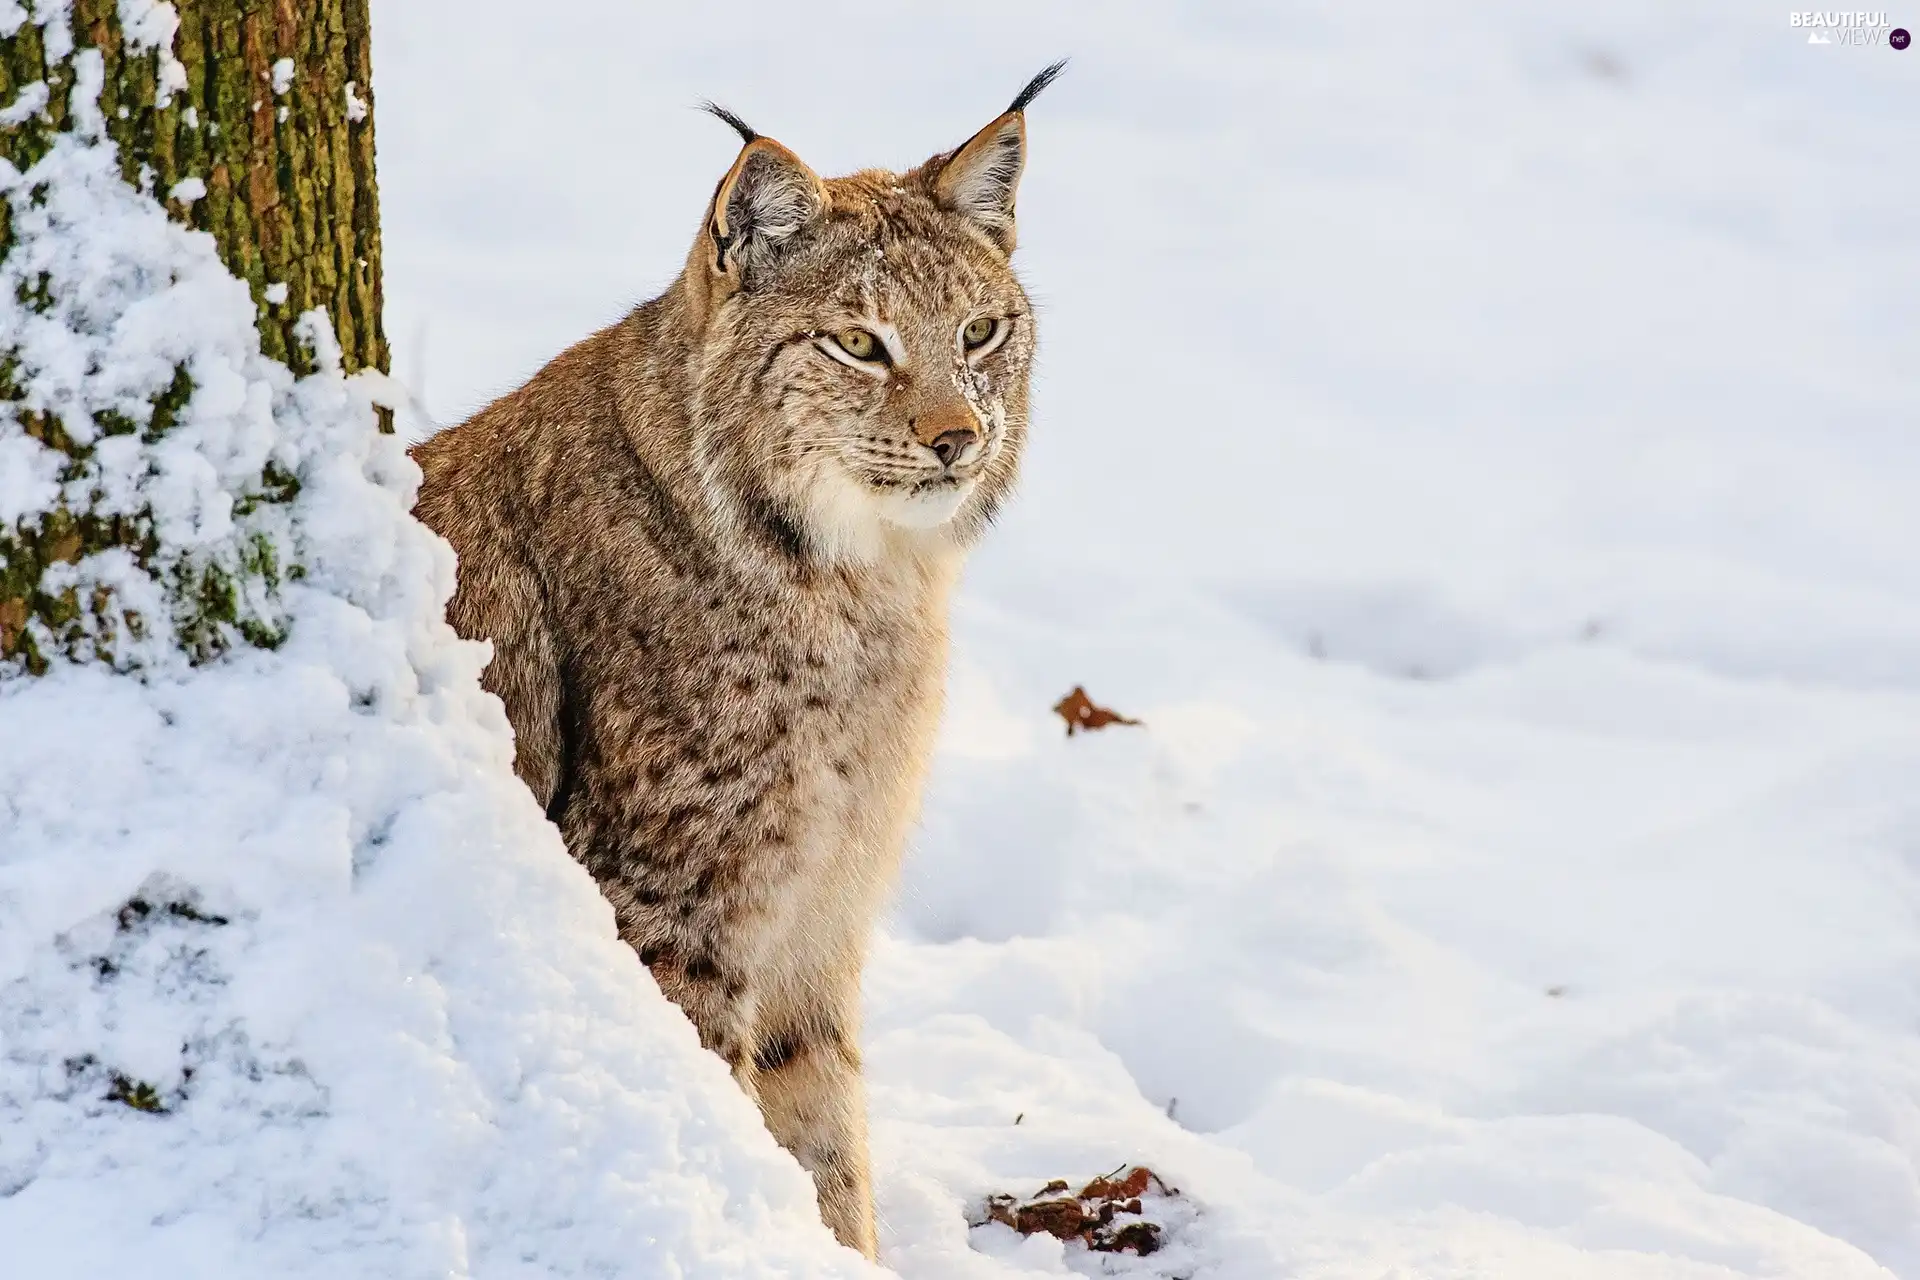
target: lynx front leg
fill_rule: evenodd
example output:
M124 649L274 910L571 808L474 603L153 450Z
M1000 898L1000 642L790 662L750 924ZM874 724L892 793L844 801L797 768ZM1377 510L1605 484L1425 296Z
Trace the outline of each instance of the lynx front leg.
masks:
M877 1245L869 1166L865 1097L858 1052L852 1041L852 1020L816 1013L811 1016L769 1020L754 1052L753 1085L770 1132L813 1176L823 1220L841 1242L873 1260Z
M653 941L636 946L640 959L650 970L664 995L683 1010L698 1032L702 1046L722 1058L751 1095L752 1030L754 1000L749 986L739 977L740 966L696 946Z

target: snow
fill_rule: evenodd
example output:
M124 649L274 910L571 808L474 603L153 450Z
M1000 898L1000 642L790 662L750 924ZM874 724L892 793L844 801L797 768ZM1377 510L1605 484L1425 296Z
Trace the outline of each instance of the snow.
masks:
M166 107L175 95L189 87L185 67L174 55L173 44L179 25L178 13L172 4L159 0L118 0L117 15L122 32L129 48L138 51L152 50L156 58L157 106ZM275 64L275 77L279 76L279 64ZM43 10L52 6L42 5Z
M0 127L14 127L24 123L44 110L49 100L49 91L45 82L35 81L22 87L12 103L0 110Z
M1146 1161L1188 1194L1196 1215L1162 1255L1115 1266L1170 1277L1920 1277L1920 804L1920 554L1915 205L1910 64L1883 49L1809 49L1782 13L1744 5L1362 5L736 6L720 26L698 12L580 0L562 23L441 0L376 3L384 228L395 373L438 423L454 422L671 279L734 140L688 108L712 96L828 172L916 161L979 128L1040 65L1075 58L1031 113L1019 256L1044 326L1026 485L970 571L958 611L951 709L905 885L868 968L866 1036L885 1262L926 1280L1095 1271L1087 1255L966 1223L982 1197ZM1147 723L1067 740L1046 708L1074 685Z
M158 204L127 189L100 134L98 53L74 56L74 112L83 125L25 175L3 170L16 235L0 283L0 330L29 407L55 415L93 459L73 477L8 414L0 424L0 518L32 518L60 502L151 520L159 566L218 556L257 533L304 573L281 588L285 643L191 668L170 645L160 584L123 553L92 557L75 571L150 617L142 636L101 639L119 666L57 664L45 677L0 680L0 1228L9 1276L603 1277L634 1271L690 1277L850 1277L873 1272L819 1225L809 1182L615 935L611 911L511 772L511 737L499 704L477 686L486 648L457 640L440 617L454 581L451 551L407 515L420 477L398 438L378 434L363 381L346 379L323 311L299 324L322 372L300 382L261 355L247 288L221 268L210 239L167 223ZM182 363L196 391L160 438L104 433L93 416L111 409L137 422ZM233 500L271 460L299 478L298 497L242 514ZM40 272L54 303L37 312L24 302Z

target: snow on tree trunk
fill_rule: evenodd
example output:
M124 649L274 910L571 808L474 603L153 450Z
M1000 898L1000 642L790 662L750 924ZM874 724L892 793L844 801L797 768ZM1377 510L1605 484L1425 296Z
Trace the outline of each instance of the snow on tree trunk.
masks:
M419 474L396 436L379 430L365 375L382 360L365 83L365 26L340 5L162 5L151 0L0 0L6 235L0 289L0 1044L0 1272L25 1276L853 1276L873 1273L820 1226L810 1182L615 933L611 910L514 775L505 714L477 682L486 653L445 626L452 552L409 514ZM269 60L246 146L231 153L185 113L255 79L261 57L291 46L292 67ZM333 177L325 200L300 195L302 164L325 153ZM256 160L269 132L283 186L277 207Z
M225 266L250 285L265 353L304 372L305 351L295 335L299 316L314 306L328 309L346 372L385 368L367 0L195 0L171 15L165 6L116 0L73 0L68 27L77 45L99 51L103 78L98 104L127 182L162 198L176 219L212 235ZM72 121L65 95L59 93L64 58L50 63L44 26L29 20L10 33L0 63L0 101L15 102L36 83L49 89L45 107L0 132L0 157L26 169ZM171 56L155 57L161 43Z
M0 157L15 174L0 214L6 334L29 336L35 319L61 324L79 264L58 254L65 233L34 174L64 136L111 140L126 183L164 200L175 218L210 234L227 269L249 285L263 353L304 373L312 370L310 344L300 338L312 308L325 308L344 371L385 370L366 0L199 0L180 14L151 0L75 0L67 5L0 6ZM236 519L227 535L172 541L141 494L139 468L153 459L122 436L153 446L172 429L195 384L186 359L144 384L93 388L54 385L41 352L12 338L0 350L0 397L24 433L58 457L42 456L40 470L57 469L62 491L54 501L0 501L0 661L38 674L55 654L133 667L169 645L205 661L241 642L270 647L282 638L280 581L300 567L286 560L270 508L291 498L296 483L283 465L268 457L255 472L222 476ZM98 91L78 100L72 92L76 75L90 77Z

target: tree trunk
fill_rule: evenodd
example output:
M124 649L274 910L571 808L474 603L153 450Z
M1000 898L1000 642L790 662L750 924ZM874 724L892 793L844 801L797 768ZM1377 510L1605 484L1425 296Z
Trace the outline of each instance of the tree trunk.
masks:
M70 95L83 60L97 49L105 75L98 104L126 183L163 203L170 218L212 235L225 266L252 292L262 352L303 375L313 360L295 327L309 309L324 308L339 342L344 372L387 369L375 176L367 0L175 0L177 31L167 7L114 0L23 0L0 0L0 158L23 174L77 127ZM172 603L172 642L198 662L239 644L272 645L282 636L273 609L258 608L298 566L280 563L261 534L221 559L174 557L157 536L151 510L105 514L84 496L99 439L138 431L149 444L166 432L195 390L186 365L177 366L173 383L150 398L150 422L99 412L77 425L32 402L18 334L0 331L0 446L20 431L58 455L63 493L58 503L0 525L0 676L23 669L38 675L57 656L127 667L128 638L138 639L146 624L94 578L70 570L108 563L122 549ZM292 500L299 483L271 464L234 495L236 513ZM28 182L0 203L0 265L14 252L16 220L37 196ZM30 280L17 286L20 306L44 316L51 305Z
M70 22L76 46L99 49L106 67L101 106L128 182L162 199L175 219L212 234L230 271L248 283L257 302L263 352L303 373L307 356L291 332L297 317L314 306L327 308L348 372L389 367L383 328L367 0L174 0L180 19L172 54L184 71L185 87L163 95L152 50L129 50L117 16L118 0L73 0ZM44 114L0 132L0 156L25 170L69 123L66 67L48 64L43 28L29 21L7 40L0 61L0 104L11 103L25 87L44 81L50 91ZM188 200L198 181L205 194Z

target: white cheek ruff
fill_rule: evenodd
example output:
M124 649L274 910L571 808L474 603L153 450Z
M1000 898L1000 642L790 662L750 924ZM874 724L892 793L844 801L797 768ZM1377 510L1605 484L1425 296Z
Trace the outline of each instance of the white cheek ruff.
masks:
M826 559L839 563L871 563L884 552L884 530L875 499L869 490L836 465L828 464L815 472L808 489L808 514L812 532Z
M911 529L930 529L939 527L951 520L973 491L974 482L967 481L918 492L889 492L875 495L881 518L896 526Z
M976 487L972 480L923 490L878 490L853 478L837 466L821 467L808 484L805 502L809 530L822 555L829 561L846 564L872 564L897 550L901 535L916 539L934 535L952 520Z

